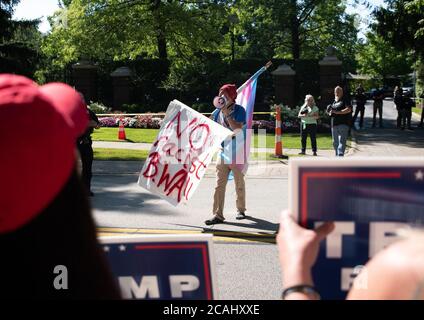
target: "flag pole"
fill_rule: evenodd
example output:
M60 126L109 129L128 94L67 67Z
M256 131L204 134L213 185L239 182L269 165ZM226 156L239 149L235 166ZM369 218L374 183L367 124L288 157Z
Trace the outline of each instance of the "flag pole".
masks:
M272 64L272 62L270 61L268 61L265 66L264 66L260 69L252 76L242 85L237 89L237 93L241 92L244 88L245 87L254 79L260 75L268 69Z

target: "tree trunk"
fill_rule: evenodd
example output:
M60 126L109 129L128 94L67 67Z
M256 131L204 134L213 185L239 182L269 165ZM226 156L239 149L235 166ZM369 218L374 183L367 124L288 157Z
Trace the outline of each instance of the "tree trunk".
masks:
M151 0L151 4L152 12L154 19L155 28L157 33L156 37L157 39L157 46L159 59L163 59L165 60L168 58L167 53L167 48L166 37L165 33L164 28L161 23L160 14L160 12L161 0Z
M296 60L300 58L300 43L299 30L299 26L294 22L297 22L297 20L293 22L291 28L291 33L292 51L292 55L294 60Z
M291 25L290 23L291 39L291 46L292 56L294 60L296 60L300 58L300 31L299 29L300 27L297 15L298 15L298 10L297 1L295 0L291 0L290 7L290 19Z

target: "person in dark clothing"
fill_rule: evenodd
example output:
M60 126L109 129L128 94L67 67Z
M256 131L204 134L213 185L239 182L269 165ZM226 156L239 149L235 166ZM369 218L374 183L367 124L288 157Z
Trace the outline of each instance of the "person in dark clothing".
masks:
M0 117L7 120L0 128L0 150L9 150L0 156L0 175L4 183L0 183L0 245L1 259L0 268L1 298L14 299L121 299L118 286L108 266L106 259L96 238L96 231L88 198L76 168L76 140L86 129L88 122L86 107L78 93L70 87L61 83L48 84L40 87L29 79L21 76L0 73ZM17 122L21 125L20 130L14 130Z
M396 107L398 113L397 120L397 128L399 128L401 127L401 123L403 106L403 89L398 86L396 86L394 92L394 103Z
M424 97L424 92L423 95L422 93L420 97L421 99L421 117L419 127L421 128L423 127L424 117L424 101L423 103Z
M79 151L82 165L82 178L88 193L92 196L94 196L94 194L91 190L92 169L93 157L94 159L93 152L91 135L96 127L96 129L100 128L100 123L95 113L87 107L87 111L89 116L89 124L87 129L83 135L78 139L77 143L78 151Z
M327 106L326 112L331 118L331 126L333 145L335 151L335 155L339 157L343 157L345 152L347 139L349 134L349 130L351 126L352 118L352 109L350 100L348 96L344 96L342 87L337 86L334 91L335 98L333 102Z
M379 127L382 128L383 126L383 120L382 116L383 110L383 103L384 95L382 90L377 88L373 95L374 104L373 105L373 123L372 127L375 128L376 126L376 120L377 110L379 114Z
M352 122L353 127L359 113L360 113L360 121L359 126L362 130L363 126L363 122L365 110L366 98L365 93L363 87L359 85L355 93L356 107Z
M407 124L407 129L409 130L413 130L411 126L412 110L415 104L413 100L411 98L409 93L406 93L403 98L403 103L401 125L401 130L404 130Z

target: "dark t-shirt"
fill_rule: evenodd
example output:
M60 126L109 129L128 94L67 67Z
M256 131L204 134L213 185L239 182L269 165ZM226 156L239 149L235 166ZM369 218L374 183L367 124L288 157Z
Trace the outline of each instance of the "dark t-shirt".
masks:
M397 109L403 109L403 96L401 94L395 93L394 96L394 102L396 106Z
M92 127L89 127L84 133L80 138L79 136L77 143L78 145L83 144L90 144L92 143L91 136L94 130ZM90 122L92 120L96 122L97 124L101 124L100 123L97 116L96 115L93 111L87 108L88 116L89 114L89 118Z
M383 92L379 89L378 89L374 92L373 96L374 102L379 103L377 104L382 104L383 102L384 97Z
M331 120L332 126L342 125L346 125L350 126L351 124L352 116L352 112L350 112L346 114L332 114L331 116ZM346 107L351 106L351 104L350 99L344 97L339 101L334 101L331 105L332 110L337 111L341 111L345 109Z
M366 101L366 97L364 93L363 92L359 92L355 94L357 95L355 97L357 105L358 106L363 107L365 105Z
M405 110L411 110L414 106L414 101L409 97L403 97L402 109Z

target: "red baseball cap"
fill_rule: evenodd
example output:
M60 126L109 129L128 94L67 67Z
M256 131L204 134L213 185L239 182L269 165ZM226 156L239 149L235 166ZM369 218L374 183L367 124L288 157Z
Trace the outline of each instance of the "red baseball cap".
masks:
M237 89L235 84L225 84L220 88L219 92L224 91L226 92L231 99L235 101L237 97Z
M21 227L33 219L46 208L59 193L69 178L75 165L76 155L76 140L86 129L88 122L88 117L86 107L80 96L74 89L63 83L55 83L39 86L29 79L21 76L6 74L0 74L0 117L2 121L0 128L0 175L1 179L0 190L0 233L11 232Z

